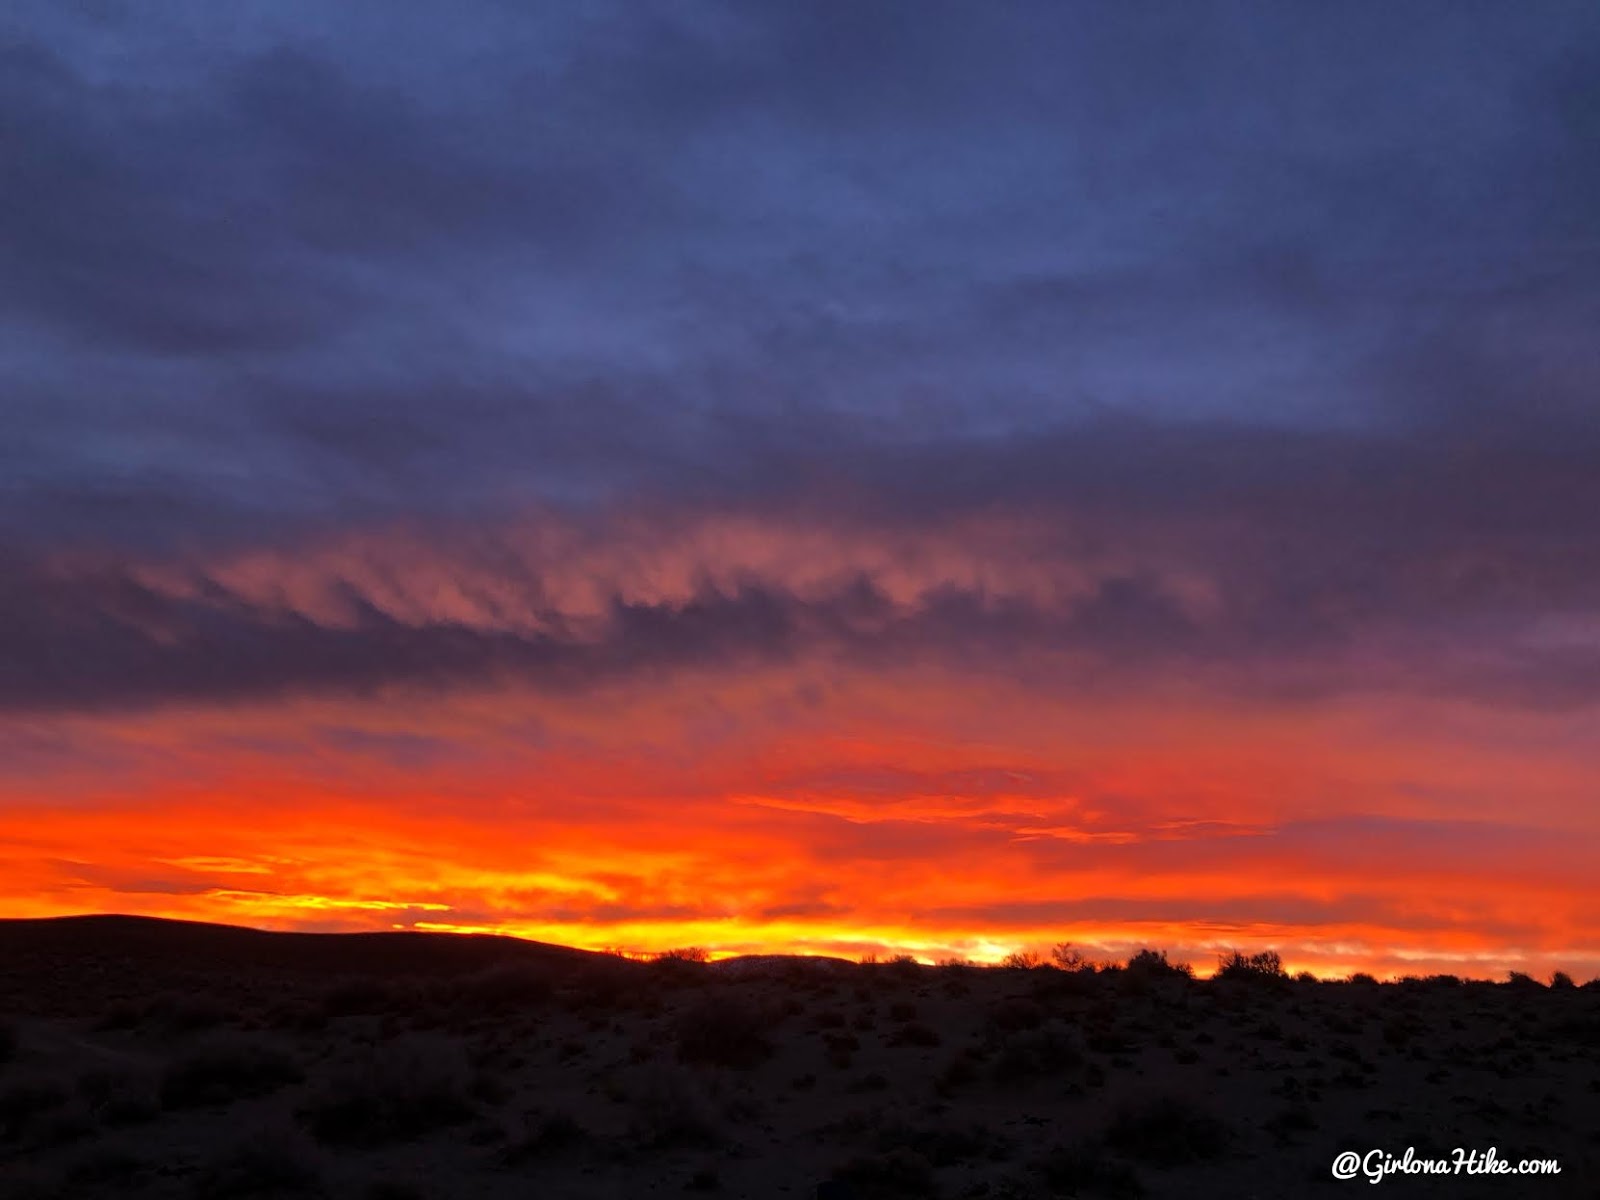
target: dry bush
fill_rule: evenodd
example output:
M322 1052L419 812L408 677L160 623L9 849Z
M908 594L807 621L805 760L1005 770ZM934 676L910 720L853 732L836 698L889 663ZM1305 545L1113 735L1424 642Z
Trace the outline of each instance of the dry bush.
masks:
M927 1200L940 1195L932 1166L924 1156L905 1148L899 1148L884 1154L858 1157L835 1169L832 1174L832 1182L849 1186L849 1191L838 1190L835 1194L850 1196L854 1200Z
M362 1193L362 1200L426 1200L426 1193L416 1184L408 1180L381 1177L370 1181Z
M897 1150L907 1150L919 1155L936 1168L941 1168L986 1161L1004 1161L1013 1149L1010 1140L981 1125L938 1124L926 1126L914 1126L901 1121L890 1121L878 1129L875 1135L875 1148L881 1153L892 1153Z
M1105 1140L1108 1145L1137 1162L1165 1168L1218 1159L1227 1152L1231 1139L1231 1131L1226 1123L1209 1110L1183 1097L1163 1095L1146 1100L1131 1102L1119 1109L1105 1133Z
M480 1014L499 1016L543 1005L555 990L548 973L527 965L504 964L491 967L455 981L451 997L456 1007Z
M1061 1079L1073 1077L1085 1064L1085 1054L1076 1032L1055 1022L1038 1029L1018 1031L1005 1036L999 1044L992 1069L995 1080L1006 1085L1047 1078Z
M242 1099L268 1094L303 1078L298 1062L275 1044L240 1034L234 1037L216 1037L170 1063L163 1075L159 1092L161 1103L167 1110L227 1104Z
M0 1020L0 1067L4 1067L14 1059L19 1045L19 1035L16 1027L12 1022Z
M508 1166L516 1166L557 1156L582 1147L590 1142L591 1134L569 1113L535 1110L523 1114L519 1129L515 1130L500 1155L502 1163Z
M133 1066L96 1067L82 1074L77 1081L77 1093L81 1096L98 1122L107 1126L126 1126L153 1120L160 1115L159 1087L153 1071Z
M1282 983L1287 981L1287 975L1283 968L1281 957L1276 951L1268 950L1248 955L1241 951L1235 950L1220 957L1214 978L1221 980L1238 980L1257 983L1264 982Z
M212 1029L229 1021L234 1015L231 1010L212 997L175 993L165 993L145 1001L125 999L111 1003L91 1027L98 1031L114 1031L144 1029L170 1034L182 1034Z
M1020 950L1008 954L1002 958L998 964L1000 968L1010 970L1031 970L1040 968L1047 965L1043 957L1038 952L1030 950Z
M647 966L618 957L609 957L586 964L571 975L564 996L566 1007L572 1011L590 1016L613 1013L642 1006L650 1007L658 1002L653 989L641 986Z
M990 1006L985 1015L986 1028L993 1034L1002 1034L1039 1027L1045 1019L1045 1011L1037 1002L1027 999L1013 998L1003 1000Z
M0 1090L0 1141L18 1141L35 1130L50 1115L65 1108L72 1099L72 1093L61 1079L46 1075L34 1075L13 1080Z
M320 1082L298 1110L302 1123L320 1143L345 1146L374 1146L414 1140L467 1121L477 1113L470 1094L471 1074L458 1048L452 1044L418 1039L379 1048Z
M651 1151L714 1146L721 1142L722 1134L709 1103L693 1078L680 1069L661 1068L645 1073L630 1095L629 1137L634 1150Z
M329 1019L386 1014L411 1009L419 998L414 987L391 981L368 977L354 977L336 982L325 990L319 999L318 1006L323 1016Z
M1125 968L1128 977L1193 979L1193 968L1187 963L1170 963L1166 951L1144 948L1136 952L1128 961Z
M1099 1196L1114 1200L1132 1200L1145 1194L1145 1189L1137 1174L1129 1164L1109 1155L1101 1144L1092 1141L1060 1146L1033 1163L1034 1171L1041 1177L1052 1196Z
M263 1200L268 1197L320 1197L328 1194L322 1182L323 1163L315 1148L290 1131L263 1136L255 1133L222 1150L202 1165L193 1181L194 1200Z
M94 1191L125 1196L144 1185L158 1171L158 1164L125 1146L117 1144L97 1144L88 1148L66 1166L64 1174L66 1186L62 1191L69 1196Z
M702 964L709 962L710 958L709 951L701 947L692 946L669 949L655 956L655 962L680 962Z
M362 1194L362 1200L426 1200L426 1195L418 1185L408 1180L381 1177L370 1181Z
M892 1047L936 1047L943 1041L937 1031L923 1023L913 1021L899 1027L889 1038L887 1044Z
M754 1006L731 997L711 997L685 1010L678 1018L675 1029L678 1057L683 1061L696 1064L743 1069L753 1068L771 1057L774 1048L767 1034L768 1023Z

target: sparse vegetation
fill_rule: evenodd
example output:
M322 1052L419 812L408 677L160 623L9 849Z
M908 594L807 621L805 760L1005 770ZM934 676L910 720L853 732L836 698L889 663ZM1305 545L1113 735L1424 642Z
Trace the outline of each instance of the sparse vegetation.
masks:
M662 952L656 956L656 961L667 962L679 962L703 964L710 960L710 953L702 947L691 946L672 949Z
M1085 956L1083 952L1071 943L1063 942L1054 946L1050 953L1051 962L1057 969L1069 972L1092 972L1095 968L1095 964Z
M999 965L1002 969L1015 970L1032 970L1037 969L1045 965L1045 960L1038 952L1031 950L1019 950L1010 953L1003 957Z
M267 1197L319 1197L325 1195L320 1160L314 1148L289 1135L275 1135L264 1139L251 1135L226 1148L203 1163L193 1182L192 1194L196 1200L260 1200Z
M170 1065L161 1080L159 1094L162 1105L169 1110L227 1104L242 1099L266 1094L302 1078L301 1069L293 1057L277 1047L260 1040L241 1035L236 1037L214 1039L181 1056Z
M1283 982L1288 978L1282 964L1281 956L1273 949L1250 954L1235 950L1220 957L1215 978L1221 980L1240 980L1248 982Z
M506 1145L501 1153L501 1161L511 1166L545 1159L570 1151L587 1143L592 1135L569 1113L536 1110L523 1115L519 1131Z
M161 1110L158 1081L153 1071L135 1066L94 1067L78 1078L77 1090L99 1122L110 1127L133 1125L157 1119Z
M766 1060L774 1050L767 1031L767 1023L753 1007L730 997L713 997L693 1005L680 1016L676 1027L678 1056L683 1062L747 1070Z
M1171 963L1165 950L1157 950L1146 948L1138 951L1127 962L1125 969L1129 975L1147 978L1167 978L1180 977L1188 980L1193 977L1193 968L1187 963Z
M711 1107L693 1079L680 1069L662 1067L649 1071L630 1098L630 1140L637 1149L651 1151L714 1146L722 1140L721 1130L711 1113Z
M1033 1167L1053 1195L1105 1197L1109 1200L1135 1200L1146 1193L1137 1173L1129 1164L1110 1155L1100 1142L1086 1141L1057 1147L1035 1163Z
M446 1043L417 1041L370 1054L319 1082L298 1111L303 1124L319 1142L339 1146L373 1146L416 1139L464 1122L477 1111L469 1092L470 1074L458 1050Z
M585 1200L645 1181L699 1194L759 1194L778 1169L804 1194L886 1198L982 1195L998 1200L1178 1192L1245 1194L1269 1171L1299 1171L1324 1139L1348 1132L1352 1110L1374 1129L1398 1128L1401 1094L1463 1129L1526 1127L1580 1159L1600 1105L1591 1077L1600 1024L1571 980L1490 982L1418 975L1395 982L1322 983L1285 977L1277 960L1240 953L1224 960L1221 984L1196 980L1156 948L1097 969L1069 947L1049 957L1054 969L741 961L726 966L673 956L656 963L577 956L524 963L497 954L461 972L399 977L351 961L343 979L300 976L269 986L124 991L113 1021L104 1000L71 1024L31 1012L0 1088L0 1195L49 1200L141 1195L445 1200L528 1187ZM289 1135L229 1147L230 1130L292 1121ZM1040 1155L1062 1128L1074 1137Z
M0 1142L19 1140L53 1113L67 1105L73 1095L61 1079L51 1076L31 1076L14 1079L0 1087Z
M887 1153L857 1157L837 1168L832 1175L834 1180L849 1184L852 1190L846 1194L865 1200L931 1200L941 1194L931 1164L920 1153L904 1148L898 1148Z
M1183 1097L1164 1095L1148 1100L1130 1103L1119 1109L1105 1133L1106 1144L1137 1162L1157 1167L1168 1168L1220 1158L1227 1150L1231 1136L1228 1125L1209 1109Z

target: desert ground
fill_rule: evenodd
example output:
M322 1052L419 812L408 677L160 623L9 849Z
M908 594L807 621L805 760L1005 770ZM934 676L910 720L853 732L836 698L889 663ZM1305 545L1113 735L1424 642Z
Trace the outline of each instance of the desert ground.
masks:
M1102 970L774 958L697 962L690 956L647 962L498 938L416 934L284 934L124 917L0 921L0 1195L12 1200L76 1197L316 1197L388 1200L623 1198L684 1194L808 1198L1285 1197L1319 1195L1555 1197L1600 1195L1600 984L1428 980L1321 982L1244 969L1225 979L1192 980L1154 954ZM1456 1147L1560 1161L1559 1176L1395 1176L1334 1181L1330 1167L1340 1150L1447 1157Z

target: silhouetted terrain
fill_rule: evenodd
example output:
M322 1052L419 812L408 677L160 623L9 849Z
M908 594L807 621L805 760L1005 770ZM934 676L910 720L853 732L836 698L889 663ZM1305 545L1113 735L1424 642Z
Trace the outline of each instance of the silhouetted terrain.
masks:
M1333 1181L1329 1169L1340 1150L1446 1157L1457 1147L1561 1162L1559 1177L1389 1177L1382 1195L1600 1196L1600 987L1427 979L1397 983L1289 981L1270 964L1241 960L1225 979L1196 981L1152 953L1111 969L936 967L763 957L708 965L685 956L647 963L503 938L416 934L292 935L120 916L0 923L0 1195L18 1200L51 1197L593 1198L701 1193L734 1197L1228 1197L1366 1194L1367 1180Z

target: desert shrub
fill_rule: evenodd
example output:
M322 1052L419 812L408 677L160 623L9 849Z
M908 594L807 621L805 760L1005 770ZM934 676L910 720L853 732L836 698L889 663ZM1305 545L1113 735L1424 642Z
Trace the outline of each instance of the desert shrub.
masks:
M1317 1121L1310 1108L1304 1102L1295 1102L1282 1109L1264 1123L1264 1127L1273 1137L1278 1145L1287 1145L1296 1134L1317 1129Z
M227 1022L236 1014L213 997L176 994L169 994L158 997L148 1005L141 1024L153 1025L167 1032L178 1034L199 1032L215 1028Z
M728 997L713 997L696 1004L680 1014L675 1028L678 1056L682 1061L705 1065L743 1069L751 1068L766 1060L774 1051L766 1030L766 1022L753 1006Z
M314 1148L296 1136L280 1135L263 1139L258 1136L248 1137L223 1150L203 1164L193 1180L193 1194L197 1200L265 1200L269 1197L319 1197L327 1194L323 1187L321 1162Z
M684 1186L685 1191L717 1191L722 1187L720 1173L714 1167L701 1167L694 1172Z
M1361 986L1377 986L1378 982L1375 977L1368 973L1362 972L1357 972L1351 974L1348 978L1348 983Z
M419 1186L408 1180L388 1178L380 1178L370 1181L362 1194L362 1200L425 1200L425 1194Z
M1508 972L1507 986L1521 990L1541 990L1545 987L1540 981L1523 972L1513 970Z
M1268 950L1248 955L1241 951L1235 950L1220 956L1215 978L1226 980L1241 980L1249 982L1282 981L1287 979L1280 956L1276 951Z
M1003 957L998 965L1003 969L1014 970L1033 970L1046 965L1044 958L1037 951L1027 950L1018 950L1010 953Z
M1105 1134L1107 1144L1136 1161L1158 1167L1172 1167L1220 1158L1226 1152L1230 1139L1229 1126L1211 1112L1184 1098L1167 1095L1125 1105L1117 1112Z
M637 1005L640 999L639 976L640 965L623 958L607 958L589 963L572 975L566 994L566 1004L571 1010L588 1015L613 1013Z
M7 1065L15 1058L19 1043L19 1036L16 1026L10 1021L0 1020L0 1067Z
M1130 977L1135 976L1150 978L1193 978L1193 969L1188 963L1170 963L1166 951L1144 948L1136 952L1126 964L1126 972Z
M834 1170L832 1176L833 1182L847 1184L852 1190L844 1194L864 1200L926 1200L939 1194L932 1166L920 1153L901 1147L884 1154L857 1157Z
M454 990L454 1000L459 1006L478 1013L500 1015L539 1005L549 999L553 990L549 976L544 972L523 964L504 964L487 968L457 981Z
M501 1159L508 1167L555 1156L586 1144L590 1139L589 1131L567 1112L534 1111L524 1114L520 1130L515 1133L501 1152Z
M887 1042L892 1047L934 1047L940 1045L942 1039L936 1030L921 1022L910 1022L896 1029Z
M646 1074L630 1096L629 1135L636 1149L647 1151L714 1146L720 1142L722 1136L708 1103L693 1079L680 1069L657 1069Z
M1575 985L1573 980L1567 972L1557 970L1553 973L1549 985L1553 989L1573 989Z
M888 978L904 983L915 980L921 972L921 965L913 955L902 953L891 956L887 961L885 969Z
M335 1019L356 1016L379 1015L410 1007L415 997L411 989L397 986L388 981L367 977L356 977L339 981L325 990L320 998L319 1008L325 1017Z
M1079 949L1070 942L1062 942L1053 946L1050 952L1050 960L1057 969L1070 972L1094 971L1094 963Z
M1022 1031L1009 1035L1001 1043L992 1068L996 1082L1011 1084L1042 1078L1059 1078L1080 1068L1084 1062L1084 1051L1076 1035L1070 1030L1056 1023L1042 1028Z
M656 962L681 962L702 964L710 961L710 953L704 948L696 946L689 946L666 950L656 956Z
M1056 1147L1034 1163L1034 1169L1044 1182L1052 1195L1085 1196L1090 1195L1107 1197L1111 1200L1131 1200L1144 1195L1145 1189L1137 1174L1129 1164L1107 1154L1103 1146L1095 1142L1080 1142Z
M39 1125L46 1116L64 1108L71 1099L71 1093L61 1080L50 1076L33 1076L14 1080L0 1090L0 1140L17 1140Z
M948 1095L977 1081L980 1076L980 1067L984 1060L984 1052L977 1047L969 1046L952 1057L935 1080L935 1090L942 1095Z
M892 1153L898 1150L910 1151L924 1158L936 1169L972 1162L1003 1160L1011 1149L1010 1141L981 1125L962 1126L950 1125L913 1126L902 1122L889 1122L877 1130L874 1140L876 1150L881 1153Z
M226 1104L242 1099L267 1094L302 1078L300 1067L293 1057L268 1042L242 1037L218 1038L179 1058L169 1065L162 1077L159 1094L163 1107L174 1109Z
M409 1141L464 1122L477 1112L469 1093L471 1075L457 1048L450 1044L416 1040L383 1049L323 1080L298 1110L301 1121L320 1143L345 1146L372 1146Z
M96 1031L116 1031L136 1028L143 1020L148 1007L126 999L111 1002L90 1027Z
M65 1176L68 1194L76 1194L88 1189L106 1189L117 1195L124 1195L142 1186L154 1171L156 1164L124 1146L116 1145L97 1145L87 1150L67 1166Z
M106 1126L126 1126L155 1119L160 1114L159 1090L153 1072L131 1067L102 1067L85 1072L77 1081L77 1090L97 1120Z
M985 1016L986 1025L991 1032L1003 1034L1019 1030L1036 1028L1043 1022L1045 1015L1044 1009L1035 1001L1026 999L1006 999L990 1006Z

